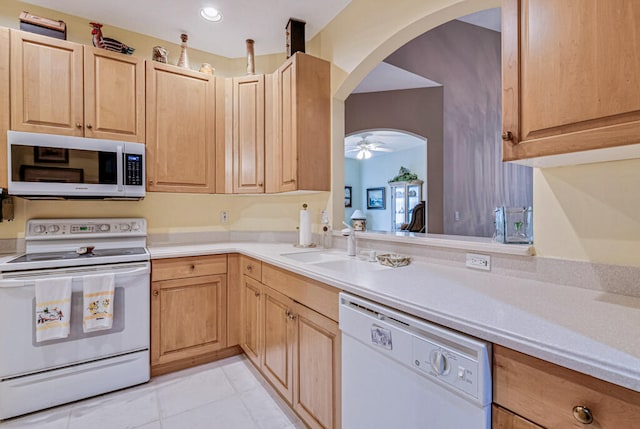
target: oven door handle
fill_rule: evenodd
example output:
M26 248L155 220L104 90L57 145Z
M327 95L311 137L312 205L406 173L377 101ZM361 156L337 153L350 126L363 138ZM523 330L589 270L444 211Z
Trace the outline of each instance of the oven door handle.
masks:
M85 275L92 275L113 272L116 277L127 276L149 273L149 265L146 263L135 267L102 267L97 269L79 268L72 268L52 270L37 272L9 274L5 274L0 281L0 288L11 288L24 287L35 284L34 281L37 279L41 279L63 277L67 277L71 276L74 280L80 280Z

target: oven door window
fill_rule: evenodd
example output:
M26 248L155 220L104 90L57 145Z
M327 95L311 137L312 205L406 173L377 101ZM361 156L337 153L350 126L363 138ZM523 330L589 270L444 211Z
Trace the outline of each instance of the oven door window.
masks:
M95 150L86 150L39 146L11 145L12 178L13 182L34 182L113 185L117 184L117 152L107 152Z

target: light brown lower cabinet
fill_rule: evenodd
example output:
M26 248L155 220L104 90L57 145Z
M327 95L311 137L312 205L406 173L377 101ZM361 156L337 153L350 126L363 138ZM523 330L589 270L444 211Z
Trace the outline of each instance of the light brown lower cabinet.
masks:
M192 258L176 258L152 261L151 332L151 370L153 376L223 357L214 353L226 348L227 297L226 254Z
M341 427L340 365L341 353L340 333L337 322L308 307L319 305L318 296L325 298L331 289L327 286L267 265L262 265L263 280L270 282L269 286L244 274L242 281L242 336L241 345L247 356L310 428L336 429ZM296 286L299 302L286 294L292 285ZM335 310L328 314L337 314L338 290L333 290ZM308 306L303 296L314 301Z
M492 407L492 429L543 429L542 426L537 425L505 409L494 404Z
M515 351L498 345L493 345L493 401L500 407L494 407L493 427L503 429L539 428L587 428L609 429L636 428L640 427L640 393ZM504 416L507 409L516 416Z

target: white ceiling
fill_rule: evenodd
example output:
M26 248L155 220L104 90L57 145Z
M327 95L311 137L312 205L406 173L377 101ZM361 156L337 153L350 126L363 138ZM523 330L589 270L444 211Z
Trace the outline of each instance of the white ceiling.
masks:
M114 26L180 44L180 33L187 33L190 37L188 43L190 47L230 58L238 58L246 55L245 39L252 38L255 42L255 55L261 55L285 52L285 27L290 17L305 21L305 39L310 40L348 4L351 0L324 0L320 1L304 0L105 0L22 0L22 1L81 17L104 24L104 35L109 38L109 26ZM199 15L202 6L210 6L219 10L223 17L222 22L214 23L206 21ZM87 32L91 31L87 24Z
M355 134L345 137L345 157L348 158L356 159L357 151L347 152L347 146L352 146L361 141L364 136L368 142L375 143L379 143L381 147L388 149L392 152L396 152L413 148L426 144L425 140L410 134L389 130L373 130ZM390 152L385 152L371 151L372 158L386 155Z
M382 62L368 74L355 89L352 93L361 93L385 91L421 88L428 87L441 86L441 84L385 62Z
M458 20L489 29L494 31L501 32L501 8L498 7L481 11L458 18Z

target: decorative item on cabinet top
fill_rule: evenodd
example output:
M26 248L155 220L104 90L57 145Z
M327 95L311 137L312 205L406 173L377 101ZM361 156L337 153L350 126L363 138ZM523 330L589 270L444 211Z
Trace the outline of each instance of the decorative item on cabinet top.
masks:
M93 38L92 38L94 46L100 48L110 51L132 55L135 49L119 41L112 38L104 37L101 29L103 26L102 24L94 22L90 22L90 26L92 27L92 32Z
M155 61L166 64L168 63L168 53L167 49L161 46L154 46L152 50L152 60Z
M65 40L67 39L67 33L66 22L59 20L54 20L34 15L24 10L19 16L20 24L20 30Z
M254 40L250 39L246 39L247 61L247 74L250 75L254 75L255 73L254 47Z
M398 175L388 181L389 183L396 182L409 182L414 180L418 180L418 178L417 174L413 173L411 173L409 169L405 167L401 166Z
M182 33L180 37L182 42L181 45L181 50L179 58L177 64L178 67L181 67L189 69L190 65L187 52L187 47L188 35L184 33Z
M215 72L215 68L214 68L208 63L202 63L200 68L199 71L200 72L208 74L213 76Z
M305 52L305 21L299 20L294 18L290 18L286 27L286 57L289 58L296 52Z

